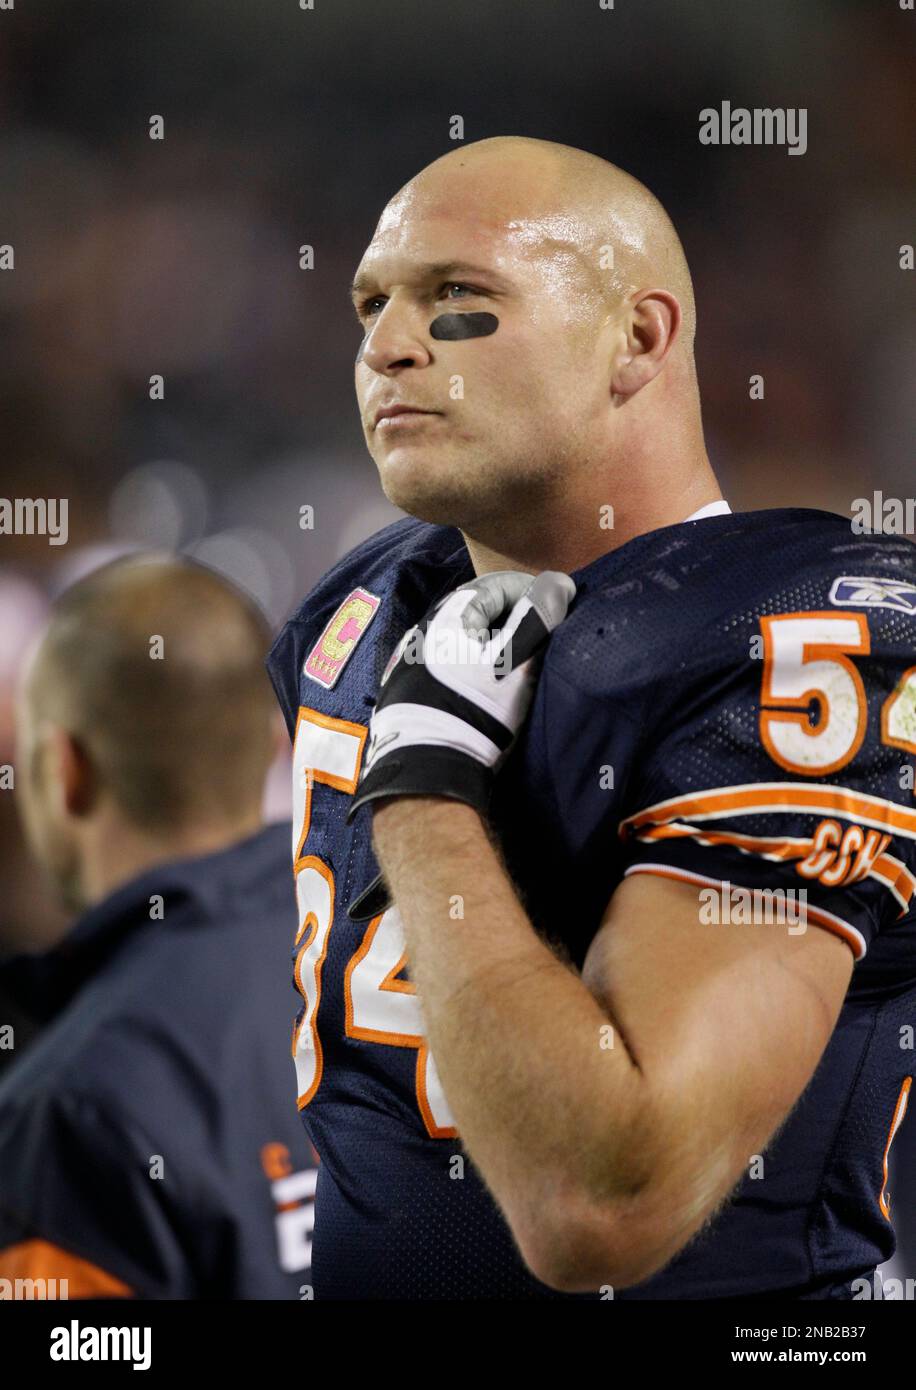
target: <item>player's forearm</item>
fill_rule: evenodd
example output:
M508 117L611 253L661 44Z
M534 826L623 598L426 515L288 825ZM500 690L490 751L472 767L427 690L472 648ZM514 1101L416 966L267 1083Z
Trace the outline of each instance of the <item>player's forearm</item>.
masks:
M411 974L422 1001L427 1035L461 1137L502 1208L523 1250L539 1230L569 1232L571 1265L581 1239L613 1242L615 1224L624 1212L632 1230L634 1194L646 1186L652 1146L644 1081L612 1027L613 1022L575 973L565 966L535 933L476 812L463 804L439 799L402 798L382 805L375 817L375 847L404 922Z

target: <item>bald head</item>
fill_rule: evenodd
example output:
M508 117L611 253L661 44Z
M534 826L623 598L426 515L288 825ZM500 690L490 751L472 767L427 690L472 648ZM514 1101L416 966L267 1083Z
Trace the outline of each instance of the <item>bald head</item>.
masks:
M609 307L638 290L658 286L670 290L679 301L683 315L681 337L684 348L692 351L696 322L692 281L683 248L673 223L658 198L636 178L606 160L578 148L530 137L500 136L457 147L427 166L395 195L385 210L380 226L388 219L395 221L409 208L424 200L432 213L452 210L457 202L504 229L509 239L544 258L556 257L579 269Z
M271 638L267 623L249 600L213 572L180 558L150 556L119 561L100 569L65 593L56 605L26 680L24 699L31 728L49 724L61 727L85 753L99 790L109 793L130 823L159 832L242 820L258 809L272 749L273 701L262 663Z
M355 382L366 440L388 499L423 520L460 527L471 546L522 566L565 567L574 557L607 549L608 535L596 532L574 552L564 543L567 533L594 525L604 503L652 523L651 499L666 494L675 511L702 486L715 488L705 453L693 352L695 312L691 277L678 235L659 200L633 176L584 150L524 137L498 137L456 147L418 173L386 204L353 281L353 301L365 335L357 356ZM558 543L551 553L536 543L549 522ZM396 405L409 405L413 414L383 418Z

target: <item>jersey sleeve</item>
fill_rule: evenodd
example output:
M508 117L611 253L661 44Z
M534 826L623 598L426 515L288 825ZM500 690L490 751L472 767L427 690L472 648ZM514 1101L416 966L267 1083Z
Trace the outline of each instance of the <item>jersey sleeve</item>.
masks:
M783 694L792 688L772 666L772 645L761 660L735 661L686 681L674 698L655 687L646 703L626 801L616 829L625 861L624 875L651 873L691 882L710 891L703 895L712 920L781 921L802 932L810 922L842 937L859 961L879 931L910 916L916 884L916 807L902 770L908 758L888 736L888 708L905 687L906 673L852 661L828 643L817 647L818 630L800 629L810 667L801 662L797 697ZM826 688L826 698L817 697L818 681Z
M154 1147L138 1130L114 1120L87 1098L45 1095L21 1104L7 1105L0 1115L0 1278L56 1280L58 1291L65 1280L68 1298L194 1298L187 1276L188 1257L182 1250L161 1183L151 1175Z

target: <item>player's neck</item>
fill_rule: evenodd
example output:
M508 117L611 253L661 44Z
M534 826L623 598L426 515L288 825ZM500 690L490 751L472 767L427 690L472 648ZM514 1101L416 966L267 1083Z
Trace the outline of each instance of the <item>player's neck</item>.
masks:
M160 865L217 853L255 833L263 824L259 805L228 822L187 826L174 832L157 835L138 834L124 824L99 825L97 833L89 836L83 847L80 881L80 907L84 910L98 903L129 882Z
M549 508L550 525L545 528L543 514L534 528L504 526L498 532L502 543L497 546L489 536L472 536L462 531L476 575L502 570L515 570L535 574L547 569L572 573L641 534L681 522L705 505L722 500L722 492L707 460L704 466L688 477L680 487L656 487L650 496L636 496L629 488L623 505L591 499L586 503L573 499L558 508Z

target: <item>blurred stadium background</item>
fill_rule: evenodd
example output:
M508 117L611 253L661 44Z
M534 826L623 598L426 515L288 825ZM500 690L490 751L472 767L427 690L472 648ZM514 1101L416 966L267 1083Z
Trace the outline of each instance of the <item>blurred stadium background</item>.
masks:
M463 116L467 141L502 133L529 134L581 146L620 164L647 182L673 213L694 272L699 310L698 360L710 452L733 508L805 504L847 513L855 496L912 492L915 413L916 297L898 255L916 228L914 17L892 4L783 0L737 6L726 0L619 0L608 10L596 0L472 0L436 5L416 0L316 0L312 11L293 0L21 1L0 16L0 242L16 246L15 271L0 275L4 496L69 498L70 542L54 548L41 536L0 536L0 763L12 761L12 690L23 652L53 594L99 561L136 545L189 549L251 590L276 622L348 547L399 514L382 497L355 412L351 364L361 334L346 302L347 285L386 199L422 166L450 147L449 118ZM60 917L24 855L10 795L0 797L0 945L56 932ZM808 108L808 153L792 158L784 148L705 148L697 142L699 110L728 98L734 105ZM765 401L749 400L748 378L764 374ZM274 814L285 814L286 780L277 772ZM164 400L149 400L149 377L165 376ZM315 246L315 269L299 269L301 244ZM148 138L150 116L164 116L165 140ZM299 529L302 505L315 507L314 530Z

